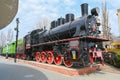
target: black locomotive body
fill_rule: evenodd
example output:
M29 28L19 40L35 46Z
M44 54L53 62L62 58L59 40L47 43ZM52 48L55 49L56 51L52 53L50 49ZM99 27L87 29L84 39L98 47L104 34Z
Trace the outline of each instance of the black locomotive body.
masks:
M56 65L60 65L62 62L66 65L64 66L70 67L74 64L86 66L90 63L91 63L92 65L93 61L97 60L97 58L99 58L98 61L102 62L102 52L101 50L103 41L108 40L99 37L100 32L99 29L100 24L97 17L98 15L98 8L93 8L91 11L91 15L88 15L88 4L86 3L81 5L82 13L82 17L78 18L79 19L74 19L74 15L72 14L68 14L66 15L66 19L62 18L60 18L56 21L51 22L51 28L50 30L40 29L33 30L33 31L24 37L25 45L26 49L25 50L26 55L29 57L35 58L38 61L44 62L48 62L50 64L54 62ZM95 56L92 55L96 54L95 55ZM99 56L96 55L99 54Z

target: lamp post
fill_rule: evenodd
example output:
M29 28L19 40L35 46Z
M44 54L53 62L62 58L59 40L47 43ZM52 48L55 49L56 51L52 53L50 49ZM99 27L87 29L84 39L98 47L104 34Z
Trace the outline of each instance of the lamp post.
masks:
M18 28L19 22L19 18L16 18L16 23L17 25L15 29L16 31L16 45L15 50L14 61L16 64L16 59L17 49L18 37L18 31L19 33Z

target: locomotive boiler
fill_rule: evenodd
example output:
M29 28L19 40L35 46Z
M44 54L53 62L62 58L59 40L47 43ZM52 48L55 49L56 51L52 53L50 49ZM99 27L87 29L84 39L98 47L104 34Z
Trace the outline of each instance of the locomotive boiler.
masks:
M98 34L100 33L99 28L99 24L101 23L97 22L97 18L96 17L98 16L99 12L99 8L93 8L91 11L91 15L88 15L88 4L82 4L81 7L82 17L78 18L80 19L74 20L74 14L66 14L66 19L62 18L60 18L56 21L51 22L51 29L47 31L41 31L38 33L35 34L39 34L40 40L44 40L42 42L46 42L50 41L63 39L75 37L84 36L93 36L97 37L99 36ZM41 41L39 42L40 44L41 42Z
M77 65L88 66L90 62L92 64L94 60L98 60L98 61L102 62L103 58L102 57L102 52L100 48L102 48L102 42L108 40L103 38L102 38L99 36L100 32L99 28L100 24L99 20L97 17L99 14L99 8L95 8L91 9L91 13L92 14L88 15L88 4L86 3L84 4L82 4L81 7L82 17L77 18L79 19L74 19L74 15L72 14L67 14L65 19L63 18L58 18L58 20L54 21L51 22L51 26L50 30L42 29L38 29L34 30L30 33L24 37L25 47L25 53L28 58L35 58L36 60L36 61L44 63L46 62L50 64L54 62L56 65L60 65L63 62L66 67L70 67L74 65ZM96 54L97 55L96 56L93 56L93 54ZM100 58L98 59L93 59L95 58ZM92 53L92 57L90 56ZM97 54L98 54L99 54L98 57Z

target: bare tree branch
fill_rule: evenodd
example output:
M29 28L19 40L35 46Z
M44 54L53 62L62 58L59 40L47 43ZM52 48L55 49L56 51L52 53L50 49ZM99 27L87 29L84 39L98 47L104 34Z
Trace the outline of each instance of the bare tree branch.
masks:
M45 17L38 22L36 24L34 28L36 29L40 29L46 27L46 29L49 29L50 27L50 22L48 18L46 17Z
M107 9L107 5L106 0L104 0L104 2L102 4L102 27L103 37L110 39L111 39L111 33L112 35L110 26L109 21L109 13Z
M3 47L5 44L6 46L6 40L7 42L5 34L1 32L0 35L0 40L1 38L0 42L0 46Z
M7 36L7 40L10 44L13 40L13 31L14 30L10 29L9 28Z

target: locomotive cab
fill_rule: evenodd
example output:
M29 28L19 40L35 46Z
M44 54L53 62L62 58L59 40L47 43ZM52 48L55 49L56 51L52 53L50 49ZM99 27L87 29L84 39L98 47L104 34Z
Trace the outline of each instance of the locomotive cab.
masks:
M24 53L25 53L28 60L30 59L31 55L31 39L30 34L29 34L25 36L24 39Z

